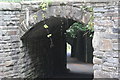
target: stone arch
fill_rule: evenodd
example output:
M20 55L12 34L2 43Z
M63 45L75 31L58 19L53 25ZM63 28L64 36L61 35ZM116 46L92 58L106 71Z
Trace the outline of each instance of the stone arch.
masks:
M29 77L35 76L44 77L48 77L54 74L59 74L57 70L59 69L60 73L61 72L66 70L66 58L65 60L66 55L65 51L66 45L65 37L63 33L62 34L61 36L60 32L58 32L53 36L53 40L55 44L55 47L51 49L49 48L50 43L50 40L46 37L44 37L44 36L48 34L45 31L43 26L45 21L49 28L51 33L53 29L55 30L56 28L60 28L62 23L61 24L61 20L65 23L62 25L65 29L65 30L76 21L79 22L86 24L87 24L90 18L91 13L83 10L81 8L70 5L51 5L53 6L49 6L46 11L40 10L39 10L30 16L29 21L29 27L25 22L27 21L25 20L22 21L20 29L21 29L21 38L23 42L23 48L26 49L21 52L25 53L27 58L30 59L30 64L35 65L35 70L33 71L30 70L30 73L35 75L29 75L28 72L30 68L31 70L31 65L30 65L26 63L25 65L28 65L28 71L26 68L26 72L24 72L25 74L31 76ZM43 61L40 65L39 63L43 60L41 59L46 60L47 57L46 65ZM53 56L51 57L51 53L56 53L57 55L58 56ZM44 20L42 17L42 13L44 13L46 18ZM33 51L30 50L36 48L38 50L37 52L34 49ZM38 58L38 56L44 56L44 58ZM50 65L50 68L47 68L45 66L47 66ZM59 46L61 48L59 52L58 50ZM49 45L44 45L44 43L45 43L49 44ZM43 71L42 72L39 68L43 69ZM53 59L50 63L49 61L53 58ZM68 24L66 21L66 19L69 22ZM44 54L45 53L50 53L50 54ZM43 54L38 54L42 52ZM41 47L41 49L37 48L40 47ZM37 16L36 18L33 16ZM56 31L61 30L59 29ZM43 35L44 35L43 38L42 35ZM58 26L53 26L56 25ZM27 50L28 48L29 50ZM35 51L35 53L33 52ZM48 57L49 55L50 57ZM54 68L53 66L54 64ZM42 68L44 67L46 68ZM52 25L49 25L50 24ZM55 38L56 37L58 38ZM61 54L62 53L64 54ZM58 57L59 56L61 57ZM33 63L34 62L36 63ZM39 64L36 64L37 63ZM33 69L33 66L32 67Z
M29 25L26 24L26 19L23 20L20 25L21 35L21 37L34 26L36 25L34 24L36 24L50 18L51 17L59 17L68 19L72 19L72 20L86 24L87 24L90 19L90 17L92 13L90 12L88 12L77 6L69 5L65 4L67 5L63 5L62 3L58 4L54 4L48 7L46 11L44 11L40 9L36 12L34 14L30 15L28 22L29 22ZM42 18L42 14L44 13L46 18L44 19Z

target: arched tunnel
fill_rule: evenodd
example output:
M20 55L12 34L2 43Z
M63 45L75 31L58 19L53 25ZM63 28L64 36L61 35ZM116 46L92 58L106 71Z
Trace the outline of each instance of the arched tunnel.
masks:
M75 21L71 19L64 18L58 17L50 17L50 18L40 22L35 25L26 33L25 34L21 39L22 39L23 43L27 50L27 53L31 59L31 63L32 62L34 63L33 67L35 68L34 70L34 74L39 76L41 78L46 78L54 76L58 74L60 74L68 72L67 66L67 58L66 43L67 41L71 43L66 37L66 31ZM44 27L44 24L46 24L48 25L48 29L47 31ZM48 33L48 30L52 35L51 37L47 37ZM80 50L84 50L80 47L77 47L82 49ZM73 53L75 52L74 50Z

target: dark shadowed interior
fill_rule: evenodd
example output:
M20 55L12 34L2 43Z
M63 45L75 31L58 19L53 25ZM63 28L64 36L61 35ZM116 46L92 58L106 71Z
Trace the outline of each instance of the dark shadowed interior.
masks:
M37 75L41 78L45 78L52 77L56 75L65 73L69 71L67 68L67 57L66 44L67 42L71 44L72 46L72 50L71 57L75 57L84 62L85 62L86 58L85 59L85 54L81 54L86 50L84 44L86 38L84 37L82 37L83 32L79 32L78 35L79 35L78 38L80 39L73 39L66 37L66 31L75 21L71 19L62 18L58 17L57 18L53 17L50 18L38 23L31 28L21 39L22 39L23 43L27 50L27 53L30 57L32 62L34 62L34 65L31 66L35 68L33 71L35 72L33 73ZM49 27L47 32L47 30L43 27L45 25L43 24L47 24ZM53 35L49 38L46 36L48 35L48 31L49 31L50 35L51 34ZM90 60L92 60L92 56L89 58L91 58ZM89 54L89 56L91 55L93 54ZM87 51L89 51L88 49ZM90 62L92 61L88 61ZM91 44L90 45L91 47Z

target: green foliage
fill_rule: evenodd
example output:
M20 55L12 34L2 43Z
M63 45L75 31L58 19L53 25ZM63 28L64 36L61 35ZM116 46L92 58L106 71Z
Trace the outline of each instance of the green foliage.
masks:
M44 11L47 9L49 4L51 4L51 1L49 0L45 0L45 2L40 3L40 8ZM50 27L45 23L45 21L43 26L46 30L48 35L47 36L50 40L51 41L51 45L53 45L52 38L51 39L52 33L51 35L48 28ZM46 17L44 13L42 13L42 18L45 19L45 17Z
M44 28L47 29L48 27L48 25L44 24Z
M94 23L93 22L94 18L93 13L93 8L92 7L82 6L81 9L91 13L91 16L89 21L88 24L85 25L81 23L77 22L75 22L67 31L66 29L67 35L68 36L69 36L73 38L76 38L76 36L78 32L79 31L83 31L84 33L84 35L82 36L89 34L89 37L92 37L94 35L92 34L94 31L94 27L93 29Z
M90 12L93 12L93 8L91 7L83 6L79 7L83 10Z
M68 36L75 38L77 33L79 30L83 31L87 30L85 29L87 28L82 26L84 25L76 22L67 30L66 31Z
M46 10L48 5L47 3L43 2L41 4L40 2L40 7L42 10Z
M40 10L41 8L44 12L51 3L51 1L49 0L48 1L42 2L41 1L39 8L40 6Z
M76 36L78 32L78 31L82 31L86 33L83 35L83 36L94 31L93 28L93 23L89 22L88 25L80 24L82 23L75 22L67 31L66 29L67 35L68 36L74 38L76 38ZM90 34L90 37L92 37L92 34Z

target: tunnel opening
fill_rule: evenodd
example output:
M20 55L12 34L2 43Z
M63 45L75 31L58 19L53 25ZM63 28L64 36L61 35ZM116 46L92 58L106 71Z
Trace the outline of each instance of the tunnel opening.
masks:
M77 24L77 27L81 28L80 27L85 25L79 25L78 27L78 24L82 24L83 23L79 23L75 22L72 26L69 26L74 28L70 29L67 30L67 33L68 31L66 38L67 46L66 50L67 49L70 56L73 57L77 58L79 61L88 63L92 63L92 59L93 57L92 52L93 54L92 40L93 36L92 36L94 32L90 31L85 31L87 30L83 31L81 29L75 28L76 26L75 25ZM71 32L69 31L71 30ZM75 30L76 29L78 30Z
M93 63L92 61L93 57L92 53L93 54L92 39L93 38L89 36L91 35L95 32L91 32L86 34L86 31L76 30L78 31L75 36L76 37L72 37L69 35L66 36L66 40L67 48L66 47L67 51L67 68L70 70L69 75L71 75L70 79L71 78L91 78L92 80L93 76ZM75 22L71 27L75 27L73 26L75 23L79 24L78 22ZM68 30L70 30L69 28Z
M66 36L66 31L75 21L71 19L64 18L58 17L50 17L50 18L45 20L38 23L34 26L27 32L25 34L21 39L22 39L25 50L25 54L28 56L29 56L31 63L29 67L27 69L32 68L31 75L33 75L40 78L49 78L54 77L54 79L57 75L59 78L62 74L70 72L69 71L67 67L67 49L66 51L67 44L65 43L69 42L70 39L67 39ZM43 26L44 26L44 22L49 26L48 30L52 35L50 38L46 36L48 35L48 34L46 30ZM73 51L71 51L71 57L75 57L76 58L81 59L82 56L79 57L77 56L82 54L75 54L75 52ZM79 50L81 47L77 45L79 49L76 50ZM26 73L26 75L29 74L31 73ZM70 50L74 50L73 48ZM82 32L78 33L81 34L81 33ZM82 51L83 49L83 48L81 49ZM80 44L79 40L78 41ZM52 44L52 48L51 46Z

